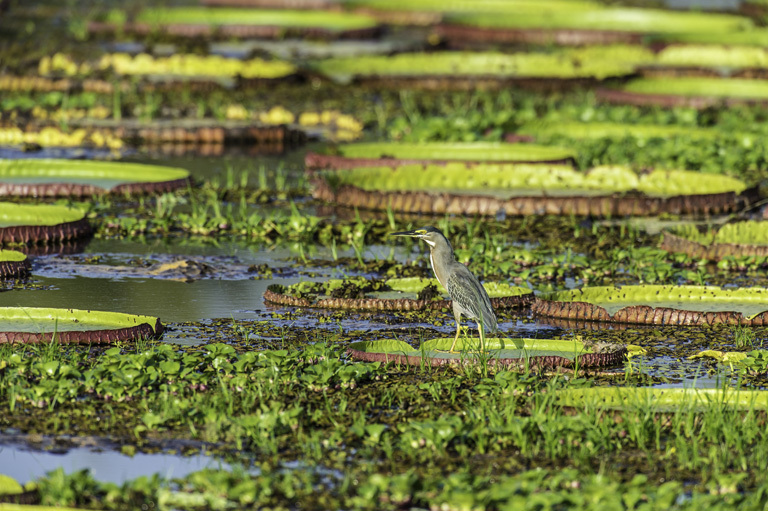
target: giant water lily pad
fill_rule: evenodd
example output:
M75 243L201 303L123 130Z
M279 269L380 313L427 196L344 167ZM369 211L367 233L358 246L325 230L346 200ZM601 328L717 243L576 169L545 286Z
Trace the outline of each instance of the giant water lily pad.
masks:
M545 122L534 122L522 126L517 132L518 134L544 137L561 136L576 139L594 139L603 138L618 139L629 137L640 139L667 138L682 136L697 139L709 140L723 136L723 132L716 129L708 128L673 125L641 124L609 122L566 122L553 123Z
M201 37L199 36L281 38L287 36L298 36L324 38L373 37L379 29L378 22L374 19L365 15L335 11L301 10L281 9L276 10L262 9L219 8L211 9L202 7L143 8L132 23L117 19L90 23L88 28L93 32L111 32L119 30L141 34L156 32L163 32L176 36Z
M305 164L308 169L320 168L329 169L346 169L369 166L395 166L418 163L424 164L433 163L444 163L452 161L479 162L530 162L565 163L574 160L576 151L566 148L533 144L509 144L489 142L459 143L434 142L422 143L387 142L341 144L335 148L335 154L323 154L308 152L305 159Z
M450 308L450 301L435 279L406 278L383 281L370 281L361 277L343 280L333 278L323 282L302 282L288 287L280 285L270 285L264 295L265 301L289 306L383 311L390 310L435 310ZM507 308L523 306L531 303L533 296L531 289L514 286L504 283L483 283L495 308ZM427 298L419 294L429 285L434 286L433 291Z
M725 33L753 28L751 20L742 16L691 12L676 12L667 10L625 7L594 6L580 9L542 9L519 12L477 12L457 13L445 18L446 24L440 26L438 33L453 43L470 41L475 42L512 43L601 44L619 42L640 43L644 36L669 33L674 34L693 32Z
M631 74L636 64L652 60L652 53L645 48L633 46L619 46L615 47L566 49L546 53L475 53L467 52L405 53L392 56L358 56L351 58L333 58L314 62L313 67L320 73L340 83L347 83L354 80L367 83L400 85L405 81L433 88L453 88L485 79L502 83L530 80L569 80L580 79L601 80L606 78Z
M487 363L492 366L554 370L558 368L577 369L592 369L620 365L628 353L625 346L607 345L598 346L576 340L528 339L506 339L490 338L486 339L486 353L479 353L479 338L469 339L459 339L456 344L456 353L448 353L454 338L441 338L426 341L417 349L402 341L394 340L361 341L350 344L347 353L354 359L377 362L392 362L411 365L460 365L470 363Z
M618 287L592 287L551 293L538 297L532 308L536 314L558 318L605 322L668 325L710 325L718 323L750 325L768 325L768 288L748 288L726 289L713 286L681 286L639 285Z
M0 312L0 343L12 343L49 342L53 340L63 343L104 343L145 338L158 338L165 328L157 317L100 311L25 307L1 307Z
M29 260L24 253L12 250L0 249L0 278L18 278L28 276L31 266Z
M645 216L663 213L693 213L731 211L745 201L737 195L746 188L743 182L727 176L684 171L655 171L639 176L627 167L615 166L596 167L585 174L565 165L488 164L468 165L464 163L448 163L444 165L405 165L397 167L371 167L320 173L313 178L313 194L316 198L349 206L417 213L497 215L500 211L510 215L555 214L562 215L624 216L631 215Z
M627 387L596 387L594 388L572 389L559 390L556 395L558 403L563 406L582 409L586 406L592 406L611 409L642 409L645 413L664 412L678 410L705 409L716 407L763 410L768 409L768 391L741 390L735 389L667 388Z
M65 206L51 205L0 203L0 243L58 243L72 240L90 235L92 231L90 225L85 217L86 213L82 210Z
M697 45L693 44L673 44L665 47L657 55L654 63L640 67L640 71L645 77L668 76L723 76L753 78L768 78L768 52L763 47L749 46L736 46L720 44Z
M667 251L683 253L695 258L717 260L733 256L768 256L768 222L762 221L743 221L722 225L717 229L701 233L694 225L682 225L676 228L664 232L661 247Z
M608 102L639 105L655 105L668 107L683 106L702 108L720 105L747 104L765 104L768 100L768 80L736 78L690 77L674 78L646 78L633 80L620 89L598 89L597 94L598 98Z
M191 184L188 170L163 166L116 162L47 159L0 159L0 195L27 196L74 196L78 197L108 193L165 193Z

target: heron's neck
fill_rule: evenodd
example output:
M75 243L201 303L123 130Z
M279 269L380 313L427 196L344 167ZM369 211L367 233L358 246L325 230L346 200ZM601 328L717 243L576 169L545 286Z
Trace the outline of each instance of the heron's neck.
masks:
M430 264L437 279L442 286L447 290L446 284L447 284L448 271L452 264L456 262L452 249L446 251L442 251L442 254L438 254L430 248Z

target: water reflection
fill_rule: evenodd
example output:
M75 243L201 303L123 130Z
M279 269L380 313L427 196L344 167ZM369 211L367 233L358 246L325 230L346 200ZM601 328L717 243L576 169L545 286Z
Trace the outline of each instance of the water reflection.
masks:
M11 477L23 484L31 480L35 480L56 469L62 468L67 474L84 469L89 469L96 480L120 484L138 477L156 473L165 478L183 477L190 473L207 468L218 469L230 469L229 465L206 454L199 454L191 456L183 456L163 453L151 454L138 453L133 456L128 456L112 450L95 450L84 447L73 448L64 453L58 453L25 449L14 446L0 446L0 474Z

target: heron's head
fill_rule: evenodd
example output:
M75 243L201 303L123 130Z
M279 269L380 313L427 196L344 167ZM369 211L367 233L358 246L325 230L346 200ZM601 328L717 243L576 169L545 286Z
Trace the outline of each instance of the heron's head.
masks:
M409 231L389 233L393 236L405 236L417 238L424 240L431 248L433 248L443 243L450 245L441 231L435 227L429 226Z

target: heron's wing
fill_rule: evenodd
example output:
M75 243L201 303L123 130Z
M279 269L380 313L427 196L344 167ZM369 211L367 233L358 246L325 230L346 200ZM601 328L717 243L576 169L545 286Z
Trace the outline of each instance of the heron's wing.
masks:
M478 280L464 265L457 263L447 280L446 287L449 294L455 305L461 310L462 314L477 321L482 321L485 330L491 332L495 331L497 322L490 299L487 293Z

